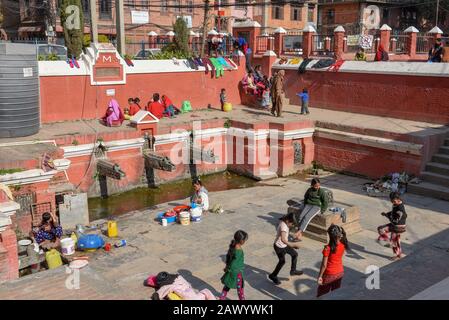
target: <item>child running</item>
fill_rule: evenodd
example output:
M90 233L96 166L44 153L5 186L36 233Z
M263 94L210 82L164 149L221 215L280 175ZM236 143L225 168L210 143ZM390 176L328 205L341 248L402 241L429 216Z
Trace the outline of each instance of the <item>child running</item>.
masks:
M397 192L392 192L390 195L390 199L393 205L392 211L386 213L382 212L381 215L387 217L390 221L390 223L378 227L379 236L377 241L381 244L381 241L389 241L391 246L393 250L394 255L390 260L397 260L403 257L400 240L400 234L406 232L406 222L407 216L404 205L400 196ZM387 235L390 234L390 237Z
M348 243L345 231L342 227L332 224L327 231L329 236L329 244L324 247L323 253L323 257L318 280L317 298L341 287L341 284L344 273L342 258L345 252L348 248Z
M223 290L220 296L220 300L225 300L226 297L230 289L237 289L239 300L245 300L244 291L244 281L243 277L244 263L244 253L242 249L243 244L247 241L248 235L245 231L239 230L234 234L234 239L231 241L228 252L226 256L226 266L224 270L225 274L222 276L221 281L224 285Z
M290 275L293 276L298 275L302 275L304 272L296 270L297 264L298 253L294 250L298 248L298 243L288 242L289 231L294 225L294 220L293 213L289 213L280 219L280 222L277 229L277 234L275 239L274 248L279 261L274 270L268 277L277 285L281 283L277 277L280 271L286 262L285 255L288 254L290 255L292 260L291 263Z

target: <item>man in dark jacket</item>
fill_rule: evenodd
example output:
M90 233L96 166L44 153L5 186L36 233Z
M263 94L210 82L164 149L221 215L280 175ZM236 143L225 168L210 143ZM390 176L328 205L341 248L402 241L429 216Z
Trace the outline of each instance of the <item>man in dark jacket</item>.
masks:
M444 51L442 44L441 39L437 39L434 45L434 47L429 50L429 58L428 56L429 61L438 63L442 62L443 55Z

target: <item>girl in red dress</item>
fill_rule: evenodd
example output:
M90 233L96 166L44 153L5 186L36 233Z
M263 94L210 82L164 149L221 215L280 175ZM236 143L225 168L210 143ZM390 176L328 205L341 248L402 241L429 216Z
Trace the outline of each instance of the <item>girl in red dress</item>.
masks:
M317 298L341 287L342 277L343 279L344 271L342 260L343 256L348 248L348 243L345 231L342 227L332 224L327 231L329 235L329 244L324 247L323 254L323 258L318 279L318 283Z

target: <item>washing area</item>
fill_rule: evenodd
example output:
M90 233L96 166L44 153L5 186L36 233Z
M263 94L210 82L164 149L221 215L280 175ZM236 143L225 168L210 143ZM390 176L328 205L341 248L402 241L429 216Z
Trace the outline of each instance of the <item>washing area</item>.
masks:
M97 197L88 199L89 217L90 221L116 216L134 211L150 208L159 204L186 198L191 196L192 192L192 179L186 179L180 181L164 184L156 188L147 188L143 187L110 196L106 198ZM257 181L250 178L226 171L224 172L207 175L201 177L203 184L209 192L248 188L256 185Z
M150 209L160 204L187 198L192 195L192 179L185 179L175 182L167 183L155 188L140 187L126 192L112 195L106 198L91 198L87 199L88 206L89 222L78 224L73 228L65 228L58 248L45 251L33 243L31 238L23 235L18 244L19 266L20 270L19 275L21 277L36 273L41 271L58 268L65 265L71 268L82 268L89 264L89 256L99 250L107 252L127 245L126 239L120 237L118 217L121 215L141 210ZM218 173L202 176L201 180L204 186L210 192L249 188L257 185L258 181L226 171ZM178 215L168 219L162 218L163 212L159 212L155 209L155 218L163 227L176 222L184 226L201 221L201 211L187 200L186 205L177 207Z

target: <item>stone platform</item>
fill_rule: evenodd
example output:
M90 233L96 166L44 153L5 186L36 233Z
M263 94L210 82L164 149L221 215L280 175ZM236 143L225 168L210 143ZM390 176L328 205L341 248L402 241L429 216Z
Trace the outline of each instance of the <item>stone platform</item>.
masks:
M317 215L312 219L304 233L305 237L325 243L328 243L329 239L327 232L328 228L333 224L343 227L348 237L363 230L360 221L360 211L358 207L336 202L334 202L331 207L344 209L346 219L344 223L340 212L332 212L328 209L326 213ZM301 212L303 207L303 201L297 198L294 198L287 201L289 206L287 212L298 216Z
M328 228L333 224L343 227L347 235L350 236L363 230L360 221L360 212L358 207L353 206L349 207L345 207L337 203L336 202L336 206L345 208L346 216L346 221L344 224L339 213L326 212L326 213L318 215L313 218L304 234L307 237L324 243L328 243L329 239L327 232Z

